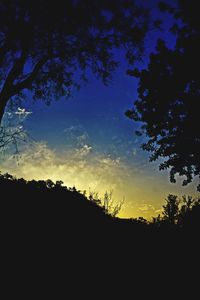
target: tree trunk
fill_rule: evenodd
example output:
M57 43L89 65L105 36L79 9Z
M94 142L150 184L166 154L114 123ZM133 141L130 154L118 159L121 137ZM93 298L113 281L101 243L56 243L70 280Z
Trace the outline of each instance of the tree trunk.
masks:
M5 97L7 96L1 94L0 97L0 125L1 125L5 110L7 103L8 103L9 97Z

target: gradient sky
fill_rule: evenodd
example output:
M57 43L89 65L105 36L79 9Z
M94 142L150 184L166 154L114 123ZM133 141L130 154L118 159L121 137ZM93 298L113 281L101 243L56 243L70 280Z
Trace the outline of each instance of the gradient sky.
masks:
M120 51L116 53L121 63L121 67L114 73L112 83L107 87L91 75L89 76L90 82L79 91L74 91L73 98L67 100L61 99L57 102L52 102L50 106L46 106L42 101L33 104L31 94L27 94L27 101L23 102L21 106L32 112L28 117L24 125L32 139L32 143L27 143L21 150L19 158L14 160L8 152L1 160L1 170L26 179L42 179L63 180L64 184L69 187L75 186L78 190L98 192L101 197L105 191L113 191L113 198L117 201L124 199L124 205L119 217L137 217L141 216L148 218L159 214L165 199L169 193L181 195L194 194L196 190L195 182L186 187L182 187L179 179L176 184L169 183L168 172L158 172L158 163L149 163L147 154L139 148L144 138L138 138L134 133L138 125L125 117L124 112L132 106L133 102L137 97L137 80L126 75L127 66ZM148 35L146 42L146 54L140 64L141 66L146 64L148 60L148 53L153 49L155 40L159 36L153 32ZM167 28L158 35L164 36L168 35L168 43L173 47L174 40L169 34Z

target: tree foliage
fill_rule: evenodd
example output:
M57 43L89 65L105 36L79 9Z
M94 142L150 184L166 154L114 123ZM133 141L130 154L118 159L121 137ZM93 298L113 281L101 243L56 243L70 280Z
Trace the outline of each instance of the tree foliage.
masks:
M144 134L147 139L142 148L151 153L150 160L153 161L162 158L162 162L159 170L170 169L170 178L171 182L175 182L175 174L185 176L184 185L192 181L195 176L200 176L200 138L199 119L200 97L200 78L199 74L200 66L200 26L197 1L192 1L180 0L177 7L171 7L164 3L160 3L160 9L172 15L174 20L171 29L176 39L175 47L172 49L168 47L165 40L158 40L156 50L150 54L150 60L146 69L129 71L129 74L135 76L139 79L138 94L138 100L135 101L133 109L127 111L127 116L133 120L142 122L142 126L139 134Z
M162 227L174 229L176 228L181 229L188 229L196 226L195 230L199 231L199 223L200 203L200 199L199 197L195 198L191 196L187 196L185 195L180 198L178 196L171 194L169 194L166 199L165 198L166 203L163 207L162 214L157 216L158 217L153 217L152 222L150 222L150 224L157 227L158 228L162 228Z
M43 98L48 104L52 97L68 96L73 86L78 84L77 77L73 75L79 70L80 79L85 79L87 74L87 68L91 69L93 73L107 82L112 72L118 65L113 49L124 47L126 53L126 57L131 64L135 57L141 54L143 43L143 38L146 31L147 22L146 15L146 10L138 8L132 0L99 1L95 0L62 0L52 1L42 0L38 1L14 0L0 0L0 122L7 102L12 98L21 97L25 89L32 90L34 99Z

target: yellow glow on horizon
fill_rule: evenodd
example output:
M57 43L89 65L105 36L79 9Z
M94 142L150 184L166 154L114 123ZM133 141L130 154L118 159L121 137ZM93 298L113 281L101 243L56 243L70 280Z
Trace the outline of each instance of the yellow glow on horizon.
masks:
M65 151L58 153L51 149L44 143L36 143L33 147L29 147L21 155L18 161L9 158L5 161L1 163L1 173L8 172L19 178L23 177L27 180L45 180L50 179L55 182L57 180L62 180L67 187L71 187L75 186L78 190L82 191L86 190L88 196L90 191L97 192L100 198L102 199L106 191L113 191L113 199L117 202L125 199L124 204L118 217L125 218L130 218L143 217L150 220L153 216L157 216L161 211L164 200L169 193L180 194L191 194L190 188L181 189L182 192L178 191L177 185L168 183L168 177L159 175L161 174L157 171L153 174L145 174L143 170L131 168L119 159L114 159L107 155L98 154L90 156L92 147L85 145L78 149Z

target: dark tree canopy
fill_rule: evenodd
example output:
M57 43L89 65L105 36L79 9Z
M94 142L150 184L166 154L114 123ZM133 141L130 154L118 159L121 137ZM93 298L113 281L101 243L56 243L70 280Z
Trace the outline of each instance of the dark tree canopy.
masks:
M160 165L160 170L170 169L170 180L175 183L175 174L187 176L182 185L185 185L192 181L195 176L200 176L200 131L199 122L200 100L200 77L199 73L200 67L200 28L198 2L194 1L179 0L176 8L170 7L164 3L160 3L160 9L173 15L174 19L174 23L171 29L172 33L176 36L176 46L172 49L168 48L164 40L158 40L157 44L156 51L150 55L150 61L146 69L129 71L129 74L139 78L138 94L138 98L135 102L132 110L127 111L127 116L136 121L142 121L141 131L137 134L145 134L147 138L147 142L142 145L143 149L152 153L150 157L151 161L161 158L165 160Z
M145 35L147 23L147 17L146 10L136 7L133 0L100 0L59 0L55 1L41 0L30 1L24 0L0 0L0 120L1 120L8 100L14 97L22 97L24 89L32 90L34 98L42 98L48 103L52 97L67 96L70 92L70 87L74 86L75 82L75 72L78 68L80 77L84 79L87 73L87 68L91 69L93 73L101 78L106 82L117 65L113 49L124 47L128 61L132 63L135 57L141 54L144 35Z

